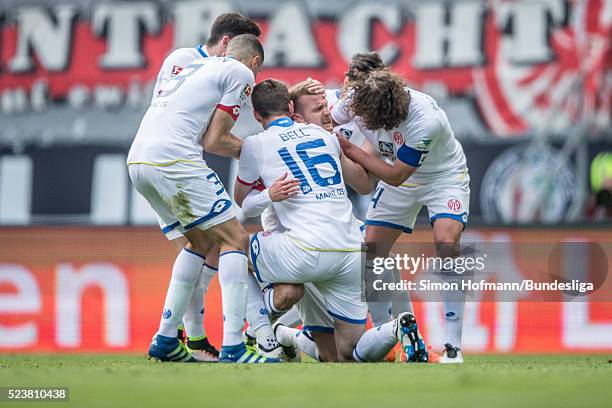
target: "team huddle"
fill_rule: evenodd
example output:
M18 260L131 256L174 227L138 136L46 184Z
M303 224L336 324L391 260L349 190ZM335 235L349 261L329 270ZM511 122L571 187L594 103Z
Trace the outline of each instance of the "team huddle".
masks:
M159 325L148 352L151 359L182 362L273 363L298 360L301 352L321 362L382 362L399 342L408 362L432 362L432 355L419 331L408 292L395 299L363 302L363 271L373 267L363 248L374 248L372 256L387 257L402 232L411 233L421 206L427 206L438 257L458 257L460 236L467 222L469 207L469 178L462 148L454 136L444 111L427 95L407 87L401 77L387 68L376 53L357 54L351 59L342 89L326 90L319 81L309 78L289 88L279 80L267 79L254 84L266 56L258 38L261 30L252 20L233 12L217 16L206 45L175 50L163 62L149 106L128 155L129 175L137 191L151 204L164 234L178 250ZM465 294L452 292L442 294L445 320L445 342L437 363L462 363L461 342ZM210 281L217 273L221 289L223 318L223 341L219 352L205 334L203 301ZM232 198L215 172L204 160L204 152L238 159L238 170ZM252 114L264 130L243 140L231 133L239 115ZM263 231L249 236L236 217L236 204L247 217L261 216ZM348 196L371 198L363 221ZM452 271L439 271L444 280L458 279ZM368 314L374 327L366 331ZM398 270L387 272L396 278Z

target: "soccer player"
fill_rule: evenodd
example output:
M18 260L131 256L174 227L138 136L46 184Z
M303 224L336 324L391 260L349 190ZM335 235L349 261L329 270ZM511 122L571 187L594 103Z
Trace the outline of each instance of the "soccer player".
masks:
M374 194L367 214L366 243L375 245L376 251L375 256L387 256L401 232L411 233L419 210L425 205L428 210L438 257L455 257L459 255L459 245L461 234L467 222L469 207L469 178L463 149L454 136L445 113L430 96L406 87L401 78L396 74L386 70L376 70L355 82L347 98L341 98L332 110L332 118L337 123L344 123L356 118L367 128L374 131L375 139L371 141L378 150L378 155L367 152L342 137L338 138L345 154L381 180ZM460 350L465 294L448 291L443 293L446 341L440 363L462 363L463 358ZM444 279L457 280L457 275L452 271L441 271Z
M250 19L237 13L232 12L219 15L212 24L210 34L206 44L193 47L176 49L165 58L158 74L152 97L153 101L167 84L172 80L187 66L197 59L224 55L229 42L233 37L243 34L251 34L258 37L261 33L257 24ZM206 335L204 324L204 306L206 293L210 282L217 272L219 247L215 245L208 254L205 254L206 259L192 296L183 317L183 323L178 328L178 337L182 341L185 327L187 336L186 347L197 360L208 362L217 361L219 353L217 349L211 345ZM164 226L163 232L177 250L181 250L188 244L187 240L173 224ZM256 313L248 313L248 321L263 320ZM173 276L170 281L173 286L172 279L177 279ZM246 111L250 114L248 107Z
M246 312L248 264L247 254L248 236L234 215L230 198L215 172L207 166L203 158L203 150L227 157L239 157L242 140L229 133L250 94L264 57L263 48L254 35L245 34L234 37L228 44L225 57L211 57L196 60L186 67L160 90L145 114L128 156L129 173L137 191L145 197L159 217L162 228L175 227L188 239L188 244L177 256L173 270L173 279L168 291L158 332L152 342L148 352L150 357L164 361L196 361L176 337L176 331L192 295L202 269L205 254L209 252L213 243L220 247L219 264L219 280L222 292L224 322L223 341L219 362L278 362L245 349L241 332Z
M299 181L300 193L272 205L285 232L257 233L251 237L251 262L260 281L291 283L313 282L324 296L328 312L334 319L336 358L328 357L332 361L353 361L352 351L365 328L366 306L360 300L361 284L360 268L361 254L361 236L358 223L352 215L351 204L347 198L343 175L357 184L369 180L363 168L345 159L333 135L317 126L297 123L290 119L293 109L287 88L277 80L266 80L256 86L252 98L256 118L267 130L245 140L241 154L238 173L239 182L235 187L235 199L239 205L261 177L263 184L270 184L288 171ZM322 347L317 344L322 355Z

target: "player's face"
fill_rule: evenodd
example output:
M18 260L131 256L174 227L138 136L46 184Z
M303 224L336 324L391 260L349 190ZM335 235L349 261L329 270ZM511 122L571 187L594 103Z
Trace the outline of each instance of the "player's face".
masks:
M295 112L301 115L306 123L310 123L318 125L330 132L333 130L333 126L325 95L321 94L317 95L305 95L300 97L298 105L299 109Z

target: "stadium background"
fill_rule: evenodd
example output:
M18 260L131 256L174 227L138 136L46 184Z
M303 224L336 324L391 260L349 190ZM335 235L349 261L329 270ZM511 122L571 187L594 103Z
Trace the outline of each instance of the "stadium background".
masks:
M600 154L612 151L610 120L612 85L610 49L611 1L457 1L453 2L379 1L99 1L3 0L0 9L0 352L27 351L80 352L84 351L143 352L156 328L174 252L159 232L150 209L129 184L124 158L149 100L153 82L163 57L172 49L204 42L215 15L234 9L254 18L262 27L267 66L258 79L274 77L293 83L310 76L334 88L341 82L351 54L374 49L414 87L434 95L446 112L467 156L472 185L469 233L478 240L498 239L515 245L546 240L612 242L609 208L597 204L596 197L612 187L612 175L595 177L610 159ZM472 302L467 305L464 350L481 352L612 351L612 308L609 302L537 303L526 300L519 303ZM216 345L220 337L220 291L214 281L207 297L207 330ZM442 312L436 303L417 303L417 311L430 341L435 343ZM206 157L227 184L234 180L235 164L221 158ZM430 242L430 228L423 217L414 235L402 239ZM257 131L250 117L242 115L235 131L243 137ZM517 255L513 267L523 276L530 267L530 260Z

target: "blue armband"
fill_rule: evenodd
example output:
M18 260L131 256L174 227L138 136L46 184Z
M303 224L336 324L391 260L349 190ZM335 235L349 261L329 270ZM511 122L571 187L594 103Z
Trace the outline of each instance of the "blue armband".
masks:
M403 145L397 150L397 158L404 163L414 167L419 167L422 163L428 153L427 151L422 151Z

